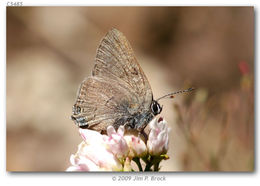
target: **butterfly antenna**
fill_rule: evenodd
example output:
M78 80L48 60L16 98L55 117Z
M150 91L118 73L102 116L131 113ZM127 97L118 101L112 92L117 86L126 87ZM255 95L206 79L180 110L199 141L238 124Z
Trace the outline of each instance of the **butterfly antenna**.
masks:
M165 98L174 98L174 95L183 93L192 91L196 88L189 88L185 90L182 90L168 94L161 97L156 100L157 101L158 101Z

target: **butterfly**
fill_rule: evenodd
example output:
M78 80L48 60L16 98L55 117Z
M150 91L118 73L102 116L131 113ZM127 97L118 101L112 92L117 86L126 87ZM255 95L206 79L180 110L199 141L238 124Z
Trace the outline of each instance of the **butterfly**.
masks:
M106 131L106 128L111 125L116 129L122 125L129 130L131 129L139 131L143 131L149 122L157 115L161 113L162 107L157 101L163 98L172 97L174 94L191 91L192 88L182 91L171 93L156 100L153 99L153 94L148 80L136 59L133 51L129 43L124 35L116 29L111 29L102 40L97 50L94 67L92 71L92 76L85 78L78 89L76 101L72 109L73 113L71 118L77 126L102 132L102 131Z

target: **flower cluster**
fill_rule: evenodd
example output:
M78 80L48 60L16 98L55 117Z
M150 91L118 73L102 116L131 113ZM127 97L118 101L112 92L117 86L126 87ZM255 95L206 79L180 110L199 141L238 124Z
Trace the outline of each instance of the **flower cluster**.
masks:
M147 140L140 139L140 135L126 134L123 126L120 126L117 131L110 125L107 129L107 135L102 135L98 132L86 129L78 129L84 141L79 144L77 153L75 155L71 155L70 159L71 165L66 171L135 171L131 163L135 161L140 171L159 171L159 165L161 161L169 158L166 154L168 150L169 136L169 129L166 121L161 118L157 119L155 118L149 123L150 131ZM142 166L141 160L144 162Z

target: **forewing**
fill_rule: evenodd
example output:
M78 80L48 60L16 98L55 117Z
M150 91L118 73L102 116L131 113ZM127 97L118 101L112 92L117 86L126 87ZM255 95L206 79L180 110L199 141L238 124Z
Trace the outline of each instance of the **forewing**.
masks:
M131 116L131 114L127 108L133 107L133 105L129 105L129 103L133 102L135 98L130 96L132 95L127 92L127 90L125 86L113 80L104 79L99 77L89 77L83 81L79 88L76 102L73 108L74 109L72 117L80 127L86 127L97 131L106 130L108 125L113 125L117 119L123 117L127 118Z
M143 71L137 61L135 57L132 49L129 43L124 35L116 29L111 29L108 33L103 39L100 44L97 51L94 68L91 75L95 76L114 80L120 83L125 85L131 94L138 99L138 103L142 105L145 108L149 107L151 103L152 99L152 93L150 85Z

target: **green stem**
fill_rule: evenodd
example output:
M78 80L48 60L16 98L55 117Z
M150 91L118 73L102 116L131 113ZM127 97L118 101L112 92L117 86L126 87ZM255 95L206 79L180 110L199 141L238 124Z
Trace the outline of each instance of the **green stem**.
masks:
M151 168L153 164L153 162L152 164L153 158L152 155L148 161L146 161L146 164L145 171L152 171Z
M158 162L154 164L154 171L157 171L158 173L159 169L159 163L161 162Z
M137 165L139 169L139 171L143 171L143 170L142 166L140 162L140 158L136 157L134 157L133 160L133 162L134 160Z
M152 164L147 164L145 168L145 171L151 171L151 168Z

